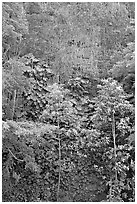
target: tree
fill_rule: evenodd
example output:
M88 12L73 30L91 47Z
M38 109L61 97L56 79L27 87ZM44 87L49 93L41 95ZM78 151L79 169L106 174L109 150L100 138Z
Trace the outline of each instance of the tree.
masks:
M99 94L97 97L96 109L95 114L92 119L94 123L96 129L100 131L100 138L102 141L103 150L105 157L101 156L107 163L108 170L110 167L110 182L109 197L110 201L117 201L122 199L125 201L134 199L134 195L129 193L134 191L134 176L128 177L128 172L134 172L134 166L133 168L134 160L134 153L132 156L131 152L134 151L134 144L131 145L128 141L129 141L130 135L134 126L134 107L126 99L127 97L121 86L116 82L111 79L102 80L102 85L99 85ZM128 188L127 185L132 185L128 192L127 190ZM127 195L124 198L124 192ZM101 147L101 142L99 146ZM123 160L120 158L123 157Z
M112 55L111 58L113 62L113 67L110 71L110 72L113 77L114 78L123 83L124 90L128 93L132 94L134 99L135 83L134 85L135 81L135 27L134 20L133 18L130 22L130 25L127 27L126 32L126 37L125 39L126 43L126 47L124 47L121 51L117 53L117 52ZM119 56L120 54L120 58Z
M24 35L28 33L28 23L26 17L25 11L23 7L23 3L14 3L10 2L8 3L4 2L2 6L3 13L2 24L2 32L3 42L2 40L3 46L3 62L13 57L14 56L18 56L20 53L20 46L22 42L23 38Z
M3 3L3 82L2 86L3 96L3 136L2 140L3 146L2 158L3 162L3 201L18 202L73 202L134 201L135 197L135 119L134 100L135 64L135 40L134 3L128 3L88 2L84 3L78 2L30 2L16 3Z

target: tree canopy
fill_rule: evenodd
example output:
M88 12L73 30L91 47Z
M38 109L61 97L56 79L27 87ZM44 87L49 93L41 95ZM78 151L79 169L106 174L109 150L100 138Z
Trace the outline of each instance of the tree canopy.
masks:
M2 2L2 9L2 177L2 201L7 202L106 202L135 202L135 81L135 2Z

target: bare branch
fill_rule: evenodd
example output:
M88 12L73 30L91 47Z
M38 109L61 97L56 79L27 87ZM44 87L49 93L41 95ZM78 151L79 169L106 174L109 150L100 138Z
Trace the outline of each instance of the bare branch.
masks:
M9 148L8 149L11 154L17 161L24 162L24 160L18 159L12 152Z
M113 109L112 116L112 132L113 136L114 150L115 164L115 181L117 184L117 174L116 161L116 156L117 158L116 151L116 144L115 137L116 139L115 130L115 119L114 115L115 111Z

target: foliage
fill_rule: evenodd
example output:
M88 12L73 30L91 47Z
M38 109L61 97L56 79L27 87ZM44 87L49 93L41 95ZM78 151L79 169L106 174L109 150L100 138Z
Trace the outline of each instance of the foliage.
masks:
M26 18L25 11L23 8L23 3L17 3L7 2L3 2L2 8L3 12L2 25L2 35L3 39L2 43L3 47L3 62L4 62L9 59L20 54L20 48L23 38L24 35L28 33L28 23Z
M6 114L2 117L9 119L13 119L12 114L13 116L13 109L15 92L16 90L15 107L14 114L14 118L34 119L40 115L44 108L46 103L46 95L45 95L48 91L47 92L46 87L48 83L52 83L54 74L44 61L40 61L37 59L31 54L30 54L20 58L15 58L11 59L4 64L3 71L3 106L4 114Z
M117 79L122 79L126 77L129 73L134 73L135 71L135 66L134 68L135 60L135 24L134 19L131 19L130 24L127 28L126 31L126 36L125 40L126 46L118 53L114 53L115 54L111 57L113 61L114 65L113 69L111 70L112 72L112 76L116 78ZM118 57L118 55L119 53L120 57Z
M100 130L101 138L106 140L105 144L106 148L104 153L105 157L103 156L108 162L107 166L110 170L108 171L112 173L110 176L110 184L109 182L110 188L109 197L110 201L116 198L115 202L118 198L121 200L128 201L133 200L134 195L132 194L134 187L134 178L133 174L134 170L134 154L130 154L129 152L134 152L134 144L129 143L129 138L132 130L135 124L134 123L135 120L134 115L134 108L129 102L124 99L126 99L126 95L121 86L111 79L102 80L103 84L99 86L100 90L97 99L95 115L93 117L94 124L96 129ZM115 126L113 128L113 122ZM128 176L128 175L130 175L130 180ZM128 117L130 114L130 118ZM124 180L123 178L124 175Z
M84 127L83 118L88 116L84 115L80 116L75 107L73 108L74 100L67 98L68 91L56 84L48 87L48 105L40 118L44 123L10 122L4 123L3 153L6 157L3 168L12 173L8 178L12 189L16 187L18 196L23 196L23 201L34 201L39 200L54 201L58 200L88 201L92 201L97 199L96 195L103 194L105 185L109 185L108 200L118 199L126 201L133 200L135 196L130 192L134 190L134 144L129 143L128 139L134 126L134 109L125 98L126 95L120 86L116 82L109 79L101 82L99 94L96 100L95 110L91 118L93 124L92 127ZM113 142L112 133L112 110L115 110L117 158L115 163ZM4 196L11 196L7 199L22 199L21 197L17 197L16 193L11 190L9 195L5 192ZM115 167L117 167L117 184L115 184ZM19 169L18 162L24 162L24 167ZM27 197L32 185L34 185L31 193L32 197ZM87 190L83 191L85 183L88 185ZM59 193L58 195L59 175L60 173L60 180ZM93 181L91 174L94 175L95 181ZM8 136L11 130L14 132ZM12 176L16 182L12 182ZM128 118L129 113L132 117ZM27 171L31 171L30 175ZM75 188L76 193L73 194ZM60 151L61 156L58 155ZM45 122L50 124L45 124Z
M123 4L113 3L79 3L65 3L61 2L57 3L38 3L35 2L31 3L25 3L25 8L27 15L27 19L29 23L29 28L30 36L28 39L28 44L27 48L28 52L33 53L35 57L43 58L47 60L52 66L54 68L55 72L60 74L61 78L61 82L67 81L69 77L75 74L76 75L82 72L91 73L96 77L99 75L99 71L100 67L104 68L103 67L108 49L111 50L117 49L117 47L122 40L123 33L129 21L128 16L128 12ZM103 63L97 63L99 54L103 55ZM102 54L99 52L103 52Z
M2 88L3 96L2 149L3 187L2 198L4 202L104 202L116 202L120 201L129 202L135 200L135 111L134 102L135 62L135 40L134 3L104 2L25 2L21 3L3 2L3 9L3 76Z
M126 46L120 51L119 52L115 52L111 57L111 60L113 64L113 68L111 69L110 70L111 76L115 79L116 79L120 82L122 82L124 90L126 93L130 94L129 101L134 104L135 104L135 20L133 19L130 20L130 25L128 26L126 30L125 41Z
M31 88L31 84L24 75L25 70L27 70L28 69L23 62L19 59L15 57L14 58L9 60L3 65L2 76L3 77L2 86L3 96L2 100L3 104L3 118L8 119L18 118L23 117L24 114L21 112L24 111L23 103L22 99L22 95L24 91Z
M34 55L30 54L23 57L22 56L22 61L24 62L28 69L24 70L24 74L29 81L30 81L32 86L28 89L24 91L23 95L24 103L25 103L24 106L27 106L26 113L26 118L36 120L41 114L44 109L46 104L47 104L47 98L46 94L48 93L47 86L49 84L53 82L53 78L54 74L45 61L41 61L33 56Z

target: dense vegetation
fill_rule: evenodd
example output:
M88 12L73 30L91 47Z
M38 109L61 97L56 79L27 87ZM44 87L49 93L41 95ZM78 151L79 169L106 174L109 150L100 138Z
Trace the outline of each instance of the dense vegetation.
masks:
M3 133L2 142L3 150L2 154L3 186L2 190L3 202L40 202L44 201L73 202L91 202L114 201L135 202L135 109L135 6L133 2L118 3L92 2L76 3L64 2L27 2L23 3L3 2L2 7L3 16L2 21L2 79L2 111L2 129Z

